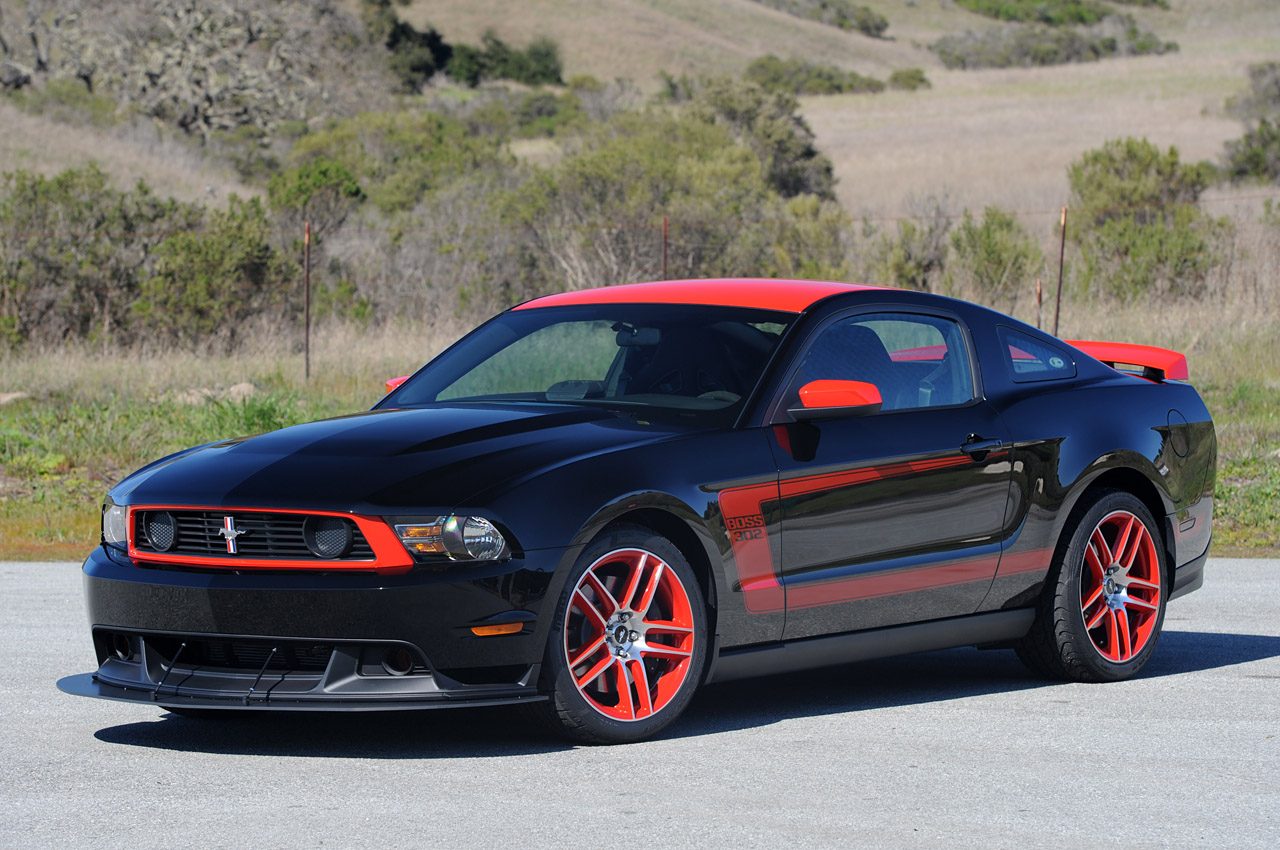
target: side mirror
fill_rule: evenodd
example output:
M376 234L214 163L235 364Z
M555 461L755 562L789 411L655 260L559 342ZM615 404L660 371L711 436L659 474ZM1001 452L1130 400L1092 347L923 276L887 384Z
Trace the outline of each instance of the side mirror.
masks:
M878 412L882 405L882 396L877 386L869 382L837 380L816 380L803 385L799 391L800 407L789 409L789 413L797 421L865 415Z
M408 380L410 376L406 375L387 379L385 383L386 392L390 393Z

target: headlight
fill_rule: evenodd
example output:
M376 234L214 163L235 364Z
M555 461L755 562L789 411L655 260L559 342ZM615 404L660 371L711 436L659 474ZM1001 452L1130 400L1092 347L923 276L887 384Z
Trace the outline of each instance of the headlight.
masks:
M101 527L103 543L123 547L128 547L127 508L118 506L108 501L103 506Z
M398 523L394 527L397 535L407 550L421 561L437 555L460 561L502 561L510 556L508 544L501 532L488 520L482 517L444 516L415 521Z

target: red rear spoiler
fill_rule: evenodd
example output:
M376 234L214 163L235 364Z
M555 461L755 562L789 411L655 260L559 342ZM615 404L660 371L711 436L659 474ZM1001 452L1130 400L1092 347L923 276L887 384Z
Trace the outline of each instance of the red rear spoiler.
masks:
M1143 376L1155 381L1176 380L1188 380L1189 376L1186 356L1176 351L1145 345L1105 341L1065 340L1071 345L1098 360L1114 368L1120 365L1139 367L1143 370Z

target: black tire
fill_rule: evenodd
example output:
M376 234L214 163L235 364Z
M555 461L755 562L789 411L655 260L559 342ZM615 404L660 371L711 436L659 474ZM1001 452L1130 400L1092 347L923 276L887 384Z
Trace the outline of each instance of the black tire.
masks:
M687 708L704 674L709 640L707 610L697 577L677 547L658 534L640 526L620 525L610 528L588 546L576 562L557 601L542 670L542 687L550 699L528 707L537 719L557 733L573 741L592 744L630 743L652 737L675 720ZM575 683L566 650L566 620L572 618L571 630L583 615L571 613L571 601L587 570L602 564L607 570L612 553L640 550L658 558L674 574L687 598L689 613L692 618L692 649L680 680L677 691L660 707L641 719L619 720L601 713ZM640 649L630 650L636 654L624 665L606 644L598 663L611 665L605 671L615 672L614 663L624 667L638 662L648 670L650 662L640 659ZM639 682L633 682L637 690L628 689L627 704L638 703ZM655 693L659 678L654 676L649 694ZM656 661L659 670L664 669L664 662ZM654 673L646 673L646 685Z
M1034 671L1048 677L1077 682L1108 682L1133 678L1147 662L1158 644L1170 587L1167 557L1157 521L1143 502L1129 492L1107 489L1076 509L1064 532L1070 535L1047 579L1034 624L1028 634L1014 647L1020 659ZM1082 608L1090 569L1085 556L1098 524L1114 516L1121 523L1125 513L1137 518L1149 536L1152 554L1143 559L1158 578L1158 592L1153 613L1147 603L1140 609L1129 603L1136 616L1144 617L1140 627L1133 627L1126 612L1124 627L1115 631L1127 637L1145 632L1144 642L1125 657L1125 649L1100 645L1098 635L1112 634L1105 624L1088 629ZM1105 618L1106 597L1089 609L1094 617ZM1106 656L1112 650L1121 660ZM1150 593L1137 587L1132 592ZM1138 536L1129 542L1143 543Z

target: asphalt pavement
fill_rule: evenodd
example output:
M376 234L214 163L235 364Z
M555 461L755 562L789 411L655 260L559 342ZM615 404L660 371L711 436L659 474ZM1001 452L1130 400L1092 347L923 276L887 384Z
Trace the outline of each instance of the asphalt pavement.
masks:
M766 846L876 847L1181 846L1280 848L1280 561L1215 559L1208 564L1205 588L1171 605L1158 651L1138 680L1106 685L1053 684L1032 677L1008 651L955 650L709 687L663 738L627 747L574 747L543 735L506 708L379 715L288 715L219 720L187 720L154 708L70 697L56 690L55 679L94 667L77 564L0 563L0 638L9 671L0 680L0 848L55 846L108 848L397 847L743 847Z

